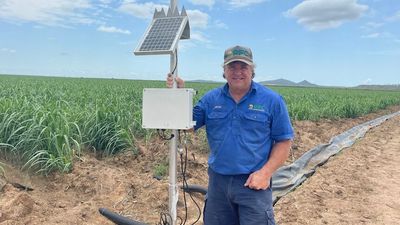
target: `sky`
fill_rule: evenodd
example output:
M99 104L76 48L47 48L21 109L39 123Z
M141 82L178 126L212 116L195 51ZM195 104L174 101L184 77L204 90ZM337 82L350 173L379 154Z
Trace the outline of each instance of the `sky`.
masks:
M305 80L320 85L349 87L364 84L400 84L400 0L199 0L181 0L176 3L180 11L183 5L188 13L191 39L178 41L178 73L184 80L205 80L224 81L222 74L223 53L225 49L238 44L252 48L255 63L256 81L286 79L296 82ZM0 0L0 74L37 75L53 76L160 80L164 80L170 66L170 55L157 55L135 56L133 52L152 20L155 9L168 8L170 1L162 0L143 1L138 0Z

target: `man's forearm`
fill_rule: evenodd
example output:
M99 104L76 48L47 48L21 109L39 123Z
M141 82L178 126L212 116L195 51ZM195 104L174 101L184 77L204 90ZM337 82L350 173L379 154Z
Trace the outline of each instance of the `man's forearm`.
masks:
M270 183L270 179L275 171L284 163L288 156L291 145L291 139L286 141L278 142L273 146L271 154L269 159L265 165L261 169L250 174L249 177L244 185L252 189L259 190L263 189L264 190L268 188Z
M274 144L273 148L272 148L270 157L266 164L262 167L261 171L268 177L272 177L273 173L282 165L283 165L287 158L288 158L292 142L291 140L286 140Z

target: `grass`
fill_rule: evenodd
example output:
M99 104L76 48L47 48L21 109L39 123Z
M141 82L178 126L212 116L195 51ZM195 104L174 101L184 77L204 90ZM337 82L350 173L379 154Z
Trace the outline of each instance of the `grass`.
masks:
M154 177L161 178L165 176L168 172L168 162L165 160L155 165L153 173Z
M4 177L5 175L5 171L3 167L3 163L1 161L0 163L0 176Z

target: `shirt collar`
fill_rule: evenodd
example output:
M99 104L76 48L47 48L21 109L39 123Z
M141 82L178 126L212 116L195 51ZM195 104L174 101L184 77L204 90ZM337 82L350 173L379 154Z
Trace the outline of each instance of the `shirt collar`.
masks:
M249 92L247 94L245 95L249 94L250 91L252 93L253 93L257 91L258 87L254 81L252 79L251 84L251 86ZM224 94L228 96L230 96L229 91L229 86L227 82L223 87L222 89Z

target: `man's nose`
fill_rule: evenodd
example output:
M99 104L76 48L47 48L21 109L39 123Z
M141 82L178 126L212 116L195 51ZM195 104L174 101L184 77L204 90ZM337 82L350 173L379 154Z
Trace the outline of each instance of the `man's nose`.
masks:
M235 75L239 75L243 72L239 69L235 69L234 72Z

